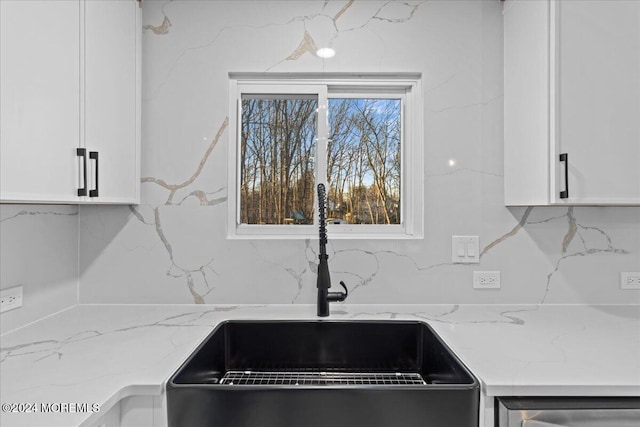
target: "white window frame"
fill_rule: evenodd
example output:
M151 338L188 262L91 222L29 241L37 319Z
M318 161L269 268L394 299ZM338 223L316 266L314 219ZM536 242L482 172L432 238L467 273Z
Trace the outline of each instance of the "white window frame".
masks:
M315 186L320 183L326 184L326 153L328 129L328 98L401 98L402 135L401 148L401 224L328 224L328 235L333 239L422 239L424 230L423 124L421 75L405 73L383 74L359 74L327 73L318 74L284 73L229 73L229 105L230 117L228 158L227 235L228 239L305 239L318 237L318 223L317 194L314 198L314 225L264 225L240 223L240 198L241 168L239 164L241 113L242 94L313 94L318 96L318 114L317 118L318 136L316 143L317 150L315 165Z

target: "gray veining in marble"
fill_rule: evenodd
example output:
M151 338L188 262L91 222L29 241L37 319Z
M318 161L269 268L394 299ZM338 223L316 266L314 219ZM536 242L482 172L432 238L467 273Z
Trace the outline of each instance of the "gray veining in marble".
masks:
M228 118L228 71L335 72L417 71L423 74L425 113L425 239L420 241L393 241L333 240L328 247L333 280L349 283L352 303L539 303L640 302L640 296L619 290L617 273L640 264L640 222L637 208L504 208L502 198L502 54L501 5L493 2L409 2L311 1L307 2L156 2L145 4L145 24L157 29L169 21L171 30L160 35L149 26L143 40L146 53L144 97L147 114L144 122L142 205L131 210L100 208L82 210L81 229L89 228L98 218L122 225L111 241L96 241L90 233L82 233L82 244L92 256L82 257L82 302L241 303L311 303L315 300L316 240L235 241L226 239L226 194L233 185L227 182ZM451 234L479 234L481 241L481 264L472 266L452 264L450 257ZM504 289L497 292L472 290L470 273L474 270L501 270ZM336 57L325 61L315 55L315 48L331 45L337 52ZM123 254L116 249L118 245L147 248Z
M133 207L87 206L80 207L80 301L90 303L139 303L302 304L315 302L316 236L298 240L227 240L227 196L236 184L228 182L229 119L228 72L421 72L423 77L424 129L425 240L330 240L329 253L333 281L345 280L351 289L350 303L503 303L526 304L581 303L640 303L640 292L619 290L619 272L640 270L640 208L542 207L505 208L503 204L502 5L495 1L380 1L322 0L281 2L274 1L214 2L186 1L144 2L143 75L142 205ZM450 258L450 237L454 235L480 235L481 259L478 265L454 265ZM502 271L501 291L475 291L471 286L473 270ZM314 48L332 46L338 54L327 61L315 56Z
M314 305L296 304L257 306L145 305L80 305L36 324L2 336L0 367L3 383L0 391L2 402L92 402L100 405L101 413L50 413L28 414L4 412L0 415L2 425L29 426L93 426L101 415L122 399L137 394L161 396L163 383L207 335L222 321L240 319L315 320ZM577 396L637 396L640 384L638 376L629 373L640 372L638 328L640 319L639 306L534 305L344 305L336 305L331 315L336 319L379 320L426 320L478 378L482 385L483 397L511 395L529 396L552 395ZM605 353L592 351L594 342L602 343L609 350ZM485 409L492 412L493 406L487 405Z

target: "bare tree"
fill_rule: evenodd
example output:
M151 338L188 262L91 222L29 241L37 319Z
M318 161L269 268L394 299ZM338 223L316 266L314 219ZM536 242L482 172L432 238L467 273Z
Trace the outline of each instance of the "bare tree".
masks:
M242 108L240 161L241 165L241 221L252 224L282 224L290 221L310 224L314 209L314 170L317 99L280 99L254 97L242 100ZM329 209L328 215L352 223L390 224L399 223L400 213L400 116L398 100L357 98L334 99L330 99L329 110L330 131L327 147L327 174Z
M313 181L309 182L308 176L312 166L309 160L315 150L315 113L318 101L310 99L264 99L256 97L243 99L243 106L241 137L241 218L243 222L253 224L284 224L292 211L301 211L306 218L311 218L313 214Z

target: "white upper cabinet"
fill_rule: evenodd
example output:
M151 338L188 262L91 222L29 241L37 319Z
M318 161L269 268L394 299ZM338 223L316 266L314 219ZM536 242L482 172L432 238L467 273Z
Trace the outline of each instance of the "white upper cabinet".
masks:
M547 1L510 0L506 2L504 15L505 91L505 205L640 205L640 1L597 1L593 0Z
M84 108L84 143L89 153L98 153L98 194L95 201L106 203L138 203L140 155L139 151L140 115L139 49L140 35L139 8L137 2L130 0L86 0L84 15L84 61L85 65ZM91 190L96 188L95 159L88 159L90 171L89 195L91 199Z
M1 161L0 201L32 203L139 203L140 101L140 11L138 2L131 0L44 0L40 1L1 0L1 32L2 30L0 99Z
M77 200L78 175L78 163L76 159L76 150L80 145L80 124L79 107L80 85L80 33L79 28L80 4L78 0L43 1L15 1L1 0L0 5L0 195L2 201L32 201L69 202Z

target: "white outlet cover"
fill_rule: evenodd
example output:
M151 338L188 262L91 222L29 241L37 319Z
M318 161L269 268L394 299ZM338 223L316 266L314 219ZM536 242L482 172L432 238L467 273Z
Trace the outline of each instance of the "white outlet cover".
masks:
M500 271L473 271L473 289L501 289L501 275Z
M630 290L640 290L640 272L620 272L620 285L621 289Z
M21 307L23 303L23 286L16 286L11 288L0 290L0 313L1 313Z

